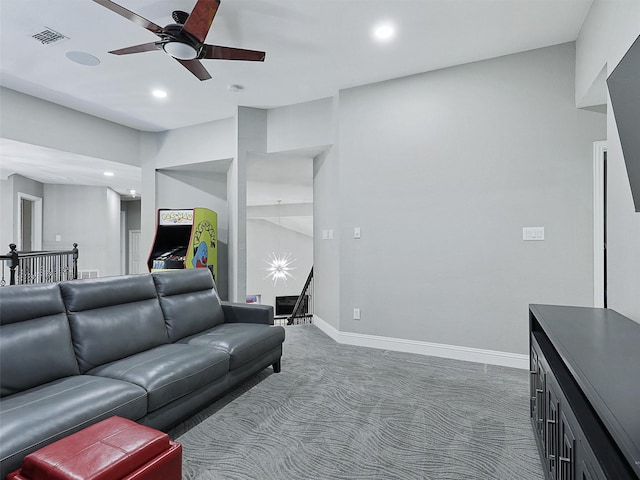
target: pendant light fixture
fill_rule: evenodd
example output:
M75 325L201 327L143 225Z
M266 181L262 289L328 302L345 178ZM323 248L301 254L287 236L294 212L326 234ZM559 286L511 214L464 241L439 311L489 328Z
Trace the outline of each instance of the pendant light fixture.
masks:
M278 281L282 281L285 285L289 278L294 278L291 271L297 268L291 265L296 262L291 253L282 253L280 248L281 226L280 210L282 201L278 199L278 251L270 253L265 260L267 264L266 269L268 273L265 279L270 278L276 287Z

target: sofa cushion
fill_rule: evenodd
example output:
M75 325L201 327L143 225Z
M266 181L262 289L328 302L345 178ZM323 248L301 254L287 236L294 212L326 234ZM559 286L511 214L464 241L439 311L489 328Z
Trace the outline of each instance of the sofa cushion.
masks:
M59 289L56 284L40 284L12 286L0 288L0 396L5 397L60 378L80 374L74 353L69 326Z
M50 443L103 419L116 415L135 420L145 416L147 403L145 390L136 385L107 378L81 375L76 375L62 379L13 395L3 398L0 404L0 451L1 467L0 478L4 478L7 473L19 467L24 456Z
M173 401L225 376L229 369L229 356L223 352L203 347L194 347L176 344L160 346L93 369L88 374L112 378L127 381L140 386L147 391L148 401L147 411L151 412Z
M156 272L152 274L155 283L170 339L174 342L180 339L209 329L224 322L225 318L219 298L216 291L212 275L209 269L197 269L179 270Z
M246 323L225 323L200 334L183 339L178 343L186 343L190 345L201 345L217 349L226 352L230 357L230 370L237 368L259 356L264 354L281 345L285 339L285 331L283 327Z
M167 333L152 277L148 274L68 281L59 283L70 324L73 343L81 372L85 373L95 367L112 362L169 342Z

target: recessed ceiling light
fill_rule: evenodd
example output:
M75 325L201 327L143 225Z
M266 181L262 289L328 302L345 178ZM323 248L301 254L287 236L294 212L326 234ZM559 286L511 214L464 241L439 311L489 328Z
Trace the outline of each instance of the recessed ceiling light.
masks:
M377 40L384 41L390 40L395 34L395 30L394 26L388 23L384 23L386 24L381 24L375 27L373 32L374 36Z
M102 174L105 176L110 177L114 176L114 173L109 171L106 171Z
M69 60L82 65L89 66L96 66L100 64L100 60L96 57L88 53L80 51L68 51L65 55Z
M152 91L152 95L157 98L165 98L167 97L167 93L165 90L159 89L155 89Z

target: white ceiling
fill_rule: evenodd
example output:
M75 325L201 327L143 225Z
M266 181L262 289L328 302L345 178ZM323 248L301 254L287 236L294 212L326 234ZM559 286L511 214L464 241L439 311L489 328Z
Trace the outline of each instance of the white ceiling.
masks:
M212 60L201 61L214 78L202 82L161 51L122 56L109 55L107 51L156 40L157 36L90 0L0 0L0 82L3 86L140 130L161 131L233 116L238 105L262 108L286 105L331 96L341 89L575 40L593 0L223 0L208 36L207 43L266 51L265 63ZM172 10L191 11L196 0L117 0L123 6L160 25L170 24ZM14 171L33 162L45 176L44 158L43 149L16 151L18 146L2 141L0 156L3 168L10 163ZM397 35L385 44L372 40L371 30L382 21L394 23ZM86 52L100 59L100 65L91 67L72 62L64 55L70 51ZM68 38L46 46L30 37L48 27ZM74 159L65 154L54 160L63 173L50 173L59 177L76 177ZM149 94L153 88L166 88L169 97L160 101ZM242 84L245 90L235 93L228 90L229 84ZM100 174L105 165L94 163Z

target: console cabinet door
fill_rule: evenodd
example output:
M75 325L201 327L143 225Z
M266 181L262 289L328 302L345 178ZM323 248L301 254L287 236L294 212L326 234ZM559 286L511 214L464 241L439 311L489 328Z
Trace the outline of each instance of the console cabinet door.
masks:
M557 467L559 451L559 404L555 389L551 382L547 383L546 403L546 410L547 414L546 425L546 456L547 472L550 479L555 480L559 478L557 474L558 470Z
M542 360L544 356L538 351L538 347L534 340L532 343L531 354L530 403L530 412L533 425L539 441L543 448L546 452L546 407L545 403L547 376L547 371Z
M604 480L606 477L600 468L599 463L592 451L589 447L585 440L579 440L576 455L576 480Z
M530 351L530 415L533 421L538 417L536 412L538 407L537 402L537 397L536 390L538 382L538 377L539 373L538 368L538 354L533 344Z
M558 480L575 480L575 436L565 414L561 412L560 419L560 446L557 466L559 475Z

